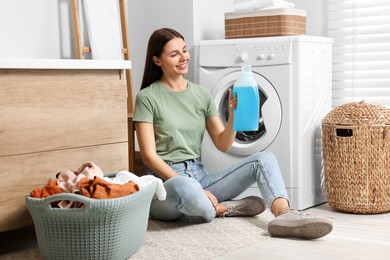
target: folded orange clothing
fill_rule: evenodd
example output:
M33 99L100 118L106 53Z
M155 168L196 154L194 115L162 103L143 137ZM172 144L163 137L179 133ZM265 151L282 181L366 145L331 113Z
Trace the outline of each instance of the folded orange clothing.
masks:
M115 198L128 195L139 191L139 187L135 182L131 181L125 184L114 184L106 181L99 177L95 176L94 179L84 178L79 180L78 185L82 195L86 197L91 198L100 199Z
M30 192L30 196L34 198L45 198L52 195L60 193L62 193L62 190L60 190L57 184L57 181L55 180L51 180L40 190L41 189L36 189Z

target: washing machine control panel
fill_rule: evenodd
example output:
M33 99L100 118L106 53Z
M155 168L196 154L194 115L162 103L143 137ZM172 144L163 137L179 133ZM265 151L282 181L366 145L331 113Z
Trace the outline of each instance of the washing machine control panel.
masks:
M239 66L244 63L252 64L252 66L263 66L272 65L289 64L292 62L291 47L291 42L279 42L277 43L250 43L246 43L236 44L236 54L235 65Z

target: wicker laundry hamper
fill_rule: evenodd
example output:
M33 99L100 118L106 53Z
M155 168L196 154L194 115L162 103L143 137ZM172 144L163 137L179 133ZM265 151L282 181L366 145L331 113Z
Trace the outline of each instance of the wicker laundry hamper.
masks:
M381 213L390 211L390 110L383 106L377 104L367 103L362 101L349 103L334 108L322 121L322 134L325 181L328 203L334 209L345 212L366 214L367 213Z
M57 194L43 199L39 199L28 196L26 198L27 207L33 219L39 248L42 259L94 259L127 259L135 253L143 244L148 222L150 204L156 188L156 183L154 182L135 193L122 197L110 199L92 199L79 195L68 193ZM63 208L52 208L49 203L64 200L79 201L85 204L86 208L61 209Z

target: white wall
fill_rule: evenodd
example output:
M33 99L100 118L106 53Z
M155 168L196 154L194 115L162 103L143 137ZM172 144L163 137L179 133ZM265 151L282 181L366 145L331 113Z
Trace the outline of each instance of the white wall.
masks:
M71 46L70 31L70 23L68 7L69 0L0 0L0 58L71 58L73 51Z
M306 34L314 36L327 36L327 12L328 4L327 6L328 1L324 0L291 0L289 1L295 4L295 8L302 9L306 10Z

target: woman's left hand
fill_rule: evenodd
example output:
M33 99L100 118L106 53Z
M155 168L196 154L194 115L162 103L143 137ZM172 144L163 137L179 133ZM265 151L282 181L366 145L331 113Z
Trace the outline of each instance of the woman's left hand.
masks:
M230 87L229 92L229 115L231 112L232 114L235 107L236 107L238 102L237 95L234 95L233 97L232 90Z
M214 144L218 150L224 152L228 152L232 145L233 144L236 133L233 129L234 114L234 110L238 103L237 95L233 96L232 90L233 89L229 88L229 101L227 109L228 109L229 115L225 126L223 124L220 117L216 115L207 119L206 123L206 127L209 134Z

